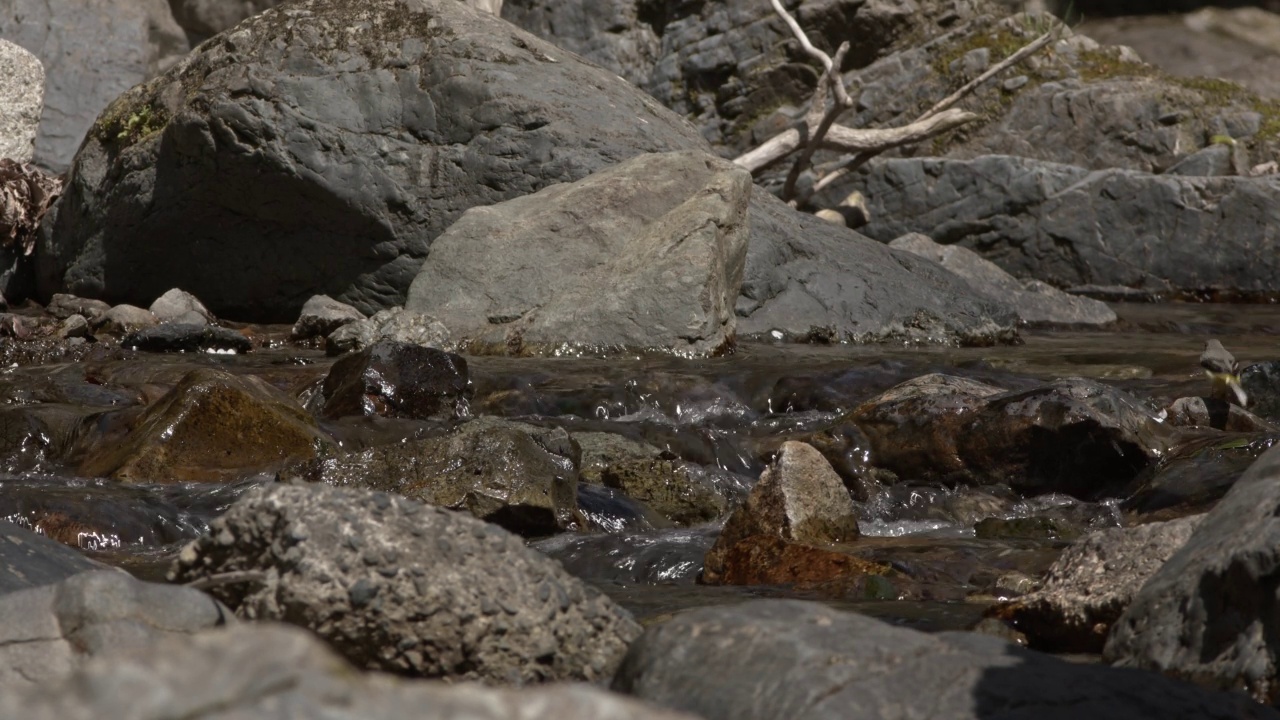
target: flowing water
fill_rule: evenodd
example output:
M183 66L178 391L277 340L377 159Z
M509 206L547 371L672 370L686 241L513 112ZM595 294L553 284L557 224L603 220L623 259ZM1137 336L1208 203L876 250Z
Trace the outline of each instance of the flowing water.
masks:
M732 356L695 362L663 358L469 359L476 392L470 409L474 415L497 415L576 431L603 430L643 440L705 467L722 494L741 498L781 439L816 428L903 380L934 371L962 375L1012 390L1068 375L1090 376L1124 387L1157 408L1172 398L1206 392L1197 360L1205 338L1219 337L1242 363L1280 359L1280 305L1120 304L1120 326L1107 331L1025 332L1020 346L979 348L805 346L744 343ZM246 489L271 478L252 475L232 484L124 485L108 480L75 477L76 431L86 418L109 427L113 408L156 399L193 366L210 365L257 376L304 399L333 363L319 352L282 345L243 356L148 355L9 367L0 372L0 408L24 406L22 420L0 414L0 516L38 529L147 579L159 579L177 550ZM909 571L915 583L907 596L872 587L862 595L828 602L926 629L968 627L1001 590L1044 571L1067 541L1056 537L977 537L973 522L991 514L1004 518L1051 517L1085 530L1121 522L1115 503L1085 503L1061 496L1024 499L997 492L900 485L874 488L862 506L860 556ZM583 488L582 508L605 532L560 535L530 543L649 621L685 607L738 601L745 597L807 596L786 587L710 587L696 584L703 556L716 538L718 525L678 529L646 515L614 492ZM424 423L376 419L349 419L324 426L345 447L354 449L440 431ZM851 447L848 463L867 463L866 449Z

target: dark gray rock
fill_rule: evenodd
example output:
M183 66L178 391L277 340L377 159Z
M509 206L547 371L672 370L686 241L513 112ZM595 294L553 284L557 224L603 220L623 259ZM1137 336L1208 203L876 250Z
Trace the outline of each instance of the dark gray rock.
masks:
M993 608L988 613L1009 622L1026 637L1032 648L1057 652L1100 653L1113 624L1129 605L1142 586L1188 539L1204 516L1194 516L1171 521L1152 523L1130 528L1110 528L1090 534L1066 549L1053 564L1039 590Z
M1105 660L1122 666L1149 668L1211 688L1243 690L1260 702L1275 705L1280 699L1279 664L1280 638L1276 630L1276 608L1280 598L1280 514L1280 448L1273 448L1262 455L1207 516L1183 546L1145 584L1113 628L1104 651Z
M354 453L302 463L288 473L308 481L394 492L432 505L467 511L473 515L526 536L544 536L568 529L574 521L579 452L571 437L562 429L548 429L483 416L463 424L445 436L378 446Z
M375 673L359 673L309 632L274 623L253 623L198 633L188 638L161 639L124 655L87 664L64 681L0 695L0 715L31 720L87 720L98 718L221 720L307 720L321 717L336 720L550 720L697 720L692 716L664 710L583 683L519 689L487 688L475 683L452 685L438 682L406 681Z
M1241 372L1241 385L1250 400L1249 409L1258 415L1275 422L1280 422L1280 361L1269 361L1250 365Z
M175 581L188 581L234 571L261 571L265 580L256 584L225 584L210 591L244 618L282 620L311 629L358 667L412 675L520 684L548 680L602 680L611 677L627 646L641 631L630 615L597 591L568 575L556 562L525 546L521 538L467 515L434 508L391 494L309 485L275 485L248 492L210 526L210 533L185 548L170 574Z
M165 323L129 333L121 339L121 346L149 352L229 352L244 353L252 350L252 342L244 334L231 329L200 323Z
M1170 175L1203 176L1245 175L1248 167L1240 167L1238 163L1234 162L1235 150L1232 144L1218 143L1188 155L1165 172Z
M172 65L190 47L163 0L11 0L0 7L0 36L23 47L39 57L44 66L46 79L43 113L36 141L35 162L58 172L65 170L99 113L118 95Z
M360 416L379 415L393 417L452 420L469 416L468 399L473 391L464 357L438 349L400 342L381 341L363 350L344 356L333 365L324 380L314 409L318 416L330 419L353 415Z
M80 573L98 570L107 570L106 566L61 543L9 522L0 521L0 595L37 586L53 584Z
M1266 433L1216 432L1209 430L1195 430L1186 433L1183 440L1136 478L1130 490L1126 491L1120 509L1143 522L1175 518L1209 511L1227 494L1254 462L1280 439L1280 433L1272 431ZM1171 412L1170 425L1178 420Z
M921 232L940 243L966 246L1018 277L1039 279L1061 287L1088 284L1171 287L1190 293L1216 291L1231 296L1271 296L1280 291L1280 256L1276 228L1280 228L1280 176L1198 178L1154 175L1122 170L1091 172L1083 168L1004 156L987 156L968 161L929 159L891 159L872 162L858 174L858 189L867 197L872 219L861 231L885 243L908 232Z
M870 242L862 235L793 209L758 188L754 193L750 218L751 236L741 294L736 304L738 336L751 338L853 342L903 341L907 342L988 345L1016 338L1017 317L1011 307L978 295L965 281L924 258Z
M1150 673L1073 663L1017 647L996 638L968 633L927 634L854 613L843 613L815 603L798 601L753 601L736 606L696 609L649 628L630 650L613 683L614 689L675 709L696 713L709 720L783 720L926 718L941 720L1001 720L1087 717L1108 720L1153 717L1186 719L1273 718L1279 715L1237 694L1208 692Z
M503 19L560 47L578 54L625 79L632 84L644 88L661 51L660 33L665 29L668 13L684 11L682 7L646 5L635 0L572 1L552 0L504 0L502 15Z
M746 220L752 185L748 171L700 151L640 155L572 184L562 184L495 205L470 210L434 241L431 251L410 288L405 310L436 316L469 353L554 356L568 352L663 352L692 358L720 354L732 346L735 324L734 303L740 289L748 240Z
M936 262L965 280L977 293L1013 307L1022 321L1033 326L1106 326L1116 322L1117 316L1105 303L1087 298L1069 295L1039 281L1020 281L967 248L955 245L942 246L917 232L896 239L889 243L889 247L910 252Z
M127 574L113 569L76 574L58 583L21 590L0 597L0 697L12 694L16 689L58 680L92 657L109 656L143 646L157 638L174 634L184 635L226 623L230 618L225 607L196 589L140 582Z
M43 226L37 279L43 296L62 291L120 301L147 302L175 284L199 296L218 316L293 323L304 301L319 291L367 313L400 304L432 241L467 209L526 195L552 184L575 180L638 153L704 147L693 128L628 83L500 20L453 0L308 0L285 11L274 7L204 44L168 73L123 95L101 116L77 156L72 184Z
M174 288L167 291L154 301L148 309L162 323L210 323L215 322L215 318L196 297L178 288Z
M304 304L298 319L291 330L291 339L300 340L316 337L325 337L344 325L365 319L365 315L353 307L323 295L314 295Z

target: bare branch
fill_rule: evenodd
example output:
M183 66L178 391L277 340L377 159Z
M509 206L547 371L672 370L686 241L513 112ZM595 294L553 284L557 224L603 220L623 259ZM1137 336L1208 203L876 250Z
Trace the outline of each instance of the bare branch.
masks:
M802 47L808 54L821 62L825 71L829 73L833 65L832 58L814 46L796 21L781 4L781 0L770 0L773 8L788 26Z
M795 187L800 175L808 168L812 157L840 113L852 105L852 101L845 90L840 70L844 58L850 47L850 43L846 40L839 47L831 65L816 88L805 123L809 132L809 139L802 148L786 178L780 197L785 201L791 201L795 196ZM836 100L829 108L827 105L825 88L829 85L836 95Z

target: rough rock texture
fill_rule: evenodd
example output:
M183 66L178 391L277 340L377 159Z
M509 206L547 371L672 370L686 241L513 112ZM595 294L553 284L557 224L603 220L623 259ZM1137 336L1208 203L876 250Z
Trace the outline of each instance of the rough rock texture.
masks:
M460 346L474 353L550 355L576 351L657 351L692 357L719 354L730 347L734 337L734 306L741 284L748 239L746 220L752 185L749 172L700 151L641 155L572 184L562 184L495 205L470 210L438 237L410 288L406 310L434 315L448 328Z
M98 317L91 321L91 327L95 333L120 336L142 330L157 325L158 321L150 311L134 305L126 304L121 304L112 307Z
M1280 361L1269 361L1248 366L1241 372L1241 384L1250 399L1250 410L1255 413L1269 420L1280 422Z
M106 566L59 542L10 522L0 521L0 596L18 590L56 583L79 573L98 570L108 570Z
M26 258L33 253L37 240L38 229L43 217L62 191L63 178L46 174L34 165L0 157L0 293L16 299L30 294L32 281L31 264ZM0 97L0 108L4 101Z
M892 718L929 718L939 720L1019 720L1027 718L1094 718L1098 720L1127 720L1140 717L1192 719L1273 718L1280 715L1237 694L1207 692L1151 673L1072 663L1017 647L996 638L969 633L948 632L927 634L854 613L843 613L815 603L798 601L752 601L738 606L695 609L649 629L631 648L613 683L614 689L675 709L696 713L708 720L888 720Z
M455 419L468 417L468 399L473 391L464 357L438 349L394 341L381 341L363 350L343 357L334 364L325 378L318 397L317 416L330 419L351 415L364 416L375 415L421 419Z
M728 500L718 490L701 466L683 461L655 457L645 458L619 459L609 463L599 470L600 485L620 491L627 497L641 502L677 525L693 525L714 520L722 516L728 508Z
M548 680L601 680L611 677L627 646L641 631L630 615L604 596L567 574L556 562L525 546L521 538L474 518L385 493L306 485L274 485L246 493L220 518L211 523L210 533L184 549L170 576L180 582L227 572L258 571L266 574L263 583L220 585L210 591L244 618L282 620L311 629L357 666L410 675L520 684Z
M1280 699L1280 679L1277 672L1280 641L1276 628L1276 609L1280 599L1280 516L1280 448L1273 448L1262 455L1202 522L1184 545L1145 584L1113 628L1104 651L1104 659L1122 666L1149 668L1211 688L1244 690L1259 702L1275 705Z
M1126 491L1120 509L1141 521L1166 520L1209 511L1226 495L1258 458L1280 440L1280 432L1258 433L1191 431L1188 437L1136 478L1131 489Z
M1033 326L1106 326L1115 322L1118 316L1102 301L1070 295L1039 281L1020 281L967 248L955 245L942 246L917 232L898 238L889 243L889 247L909 252L934 261L961 277L980 294L1012 306L1022 321Z
M5 39L0 39L0 158L25 163L32 161L37 128L42 113L45 81L43 65L37 57L23 48Z
M257 471L269 471L290 461L313 458L331 443L294 399L257 377L232 375L214 368L200 368L187 373L175 387L135 417L125 438L93 444L94 449L81 463L79 471L89 477L107 476L130 482L226 481Z
M100 317L111 309L110 305L100 300L81 298L73 295L60 293L52 296L46 307L48 313L57 318L64 319L73 315L80 315L90 320Z
M661 49L660 27L655 30L654 25L664 22L663 14L684 8L643 6L634 0L577 1L549 0L504 0L502 15L503 19L560 47L578 54L614 73L638 87L644 88Z
M218 316L293 323L306 299L319 292L368 312L400 304L432 241L467 209L529 194L549 185L574 180L638 153L702 147L694 129L628 83L458 0L311 0L266 11L205 44L164 75L123 95L104 112L77 156L73 183L43 227L38 279L43 296L57 291L145 303L175 284L199 296Z
M436 506L462 510L518 533L531 536L547 535L567 529L574 520L579 454L571 437L562 429L547 429L483 416L463 424L446 436L378 446L359 452L307 462L291 471L308 481L394 492Z
M715 544L707 554L702 580L709 584L737 584L748 569L731 566L735 546L759 536L781 539L791 543L824 545L830 543L851 542L859 537L856 508L843 482L820 452L805 443L791 441L784 443L775 460L763 473L744 504L730 516Z
M736 305L738 336L751 338L855 342L898 342L988 345L1016 338L1017 317L1011 307L978 295L966 282L930 261L868 241L864 236L792 209L763 190L755 190L750 215L751 236L741 294Z
M58 680L92 657L111 655L143 646L159 637L175 634L185 635L228 622L227 610L206 594L194 589L141 582L122 572L112 569L80 573L54 584L22 590L0 596L0 697L7 697L22 688Z
M333 355L363 350L381 341L392 341L448 350L457 348L448 329L434 317L395 306L377 312L370 317L342 324L326 336L326 354Z
M190 47L163 0L11 0L0 7L0 36L32 52L43 62L45 79L44 108L35 147L35 163L59 172L66 169L98 114L116 97L174 63Z
M279 4L279 0L170 0L169 4L172 10L174 19L190 39L192 48L212 36L234 27L244 20L263 11Z
M622 435L606 432L574 432L573 437L580 447L581 458L580 477L585 482L599 484L601 475L605 468L618 463L628 463L642 461L656 461L664 458L664 452L656 446L634 440Z
M581 683L522 689L485 688L479 685L405 681L380 674L357 672L309 632L273 623L261 623L200 632L188 638L163 639L118 657L91 662L61 683L0 695L0 715L35 720L90 720L94 718L221 720L307 720L318 718L337 720L550 720L697 720L691 716L661 709Z
M1177 438L1174 431L1164 425L1137 399L1113 387L1085 378L1068 378L1027 390L1002 393L997 389L966 379L934 374L907 381L858 407L851 417L870 439L873 464L892 470L903 480L940 480L948 482L1009 484L1024 495L1059 492L1086 498L1114 495L1172 447Z
M1172 425L1190 427L1196 426L1232 432L1265 432L1280 433L1280 428L1249 411L1233 403L1215 397L1183 397L1175 400L1166 407L1169 413L1168 422ZM1257 401L1250 397L1251 405Z
M1004 156L987 156L968 161L937 159L889 159L872 162L860 172L858 183L871 208L872 221L860 231L886 242L909 232L920 232L945 245L958 244L973 250L1018 277L1039 279L1057 286L1092 284L1176 289L1187 292L1222 292L1228 297L1274 295L1280 286L1280 175L1246 178L1233 177L1203 178L1155 175L1122 170L1092 172L1078 167Z
M365 319L365 315L353 307L323 295L314 295L304 304L299 316L292 329L291 334L292 339L299 340L315 337L325 337L344 325Z
M1054 563L1039 590L993 608L988 613L1009 622L1026 637L1032 648L1058 652L1100 653L1113 624L1129 605L1142 586L1188 539L1204 516L1194 516L1182 519L1127 528L1110 528L1088 535L1065 550Z
M212 313L193 295L177 288L173 288L165 292L150 305L149 310L162 323L210 323L216 320Z
M252 343L248 337L235 330L199 323L167 323L146 328L128 334L121 339L121 346L149 352L224 352L243 353L252 350Z

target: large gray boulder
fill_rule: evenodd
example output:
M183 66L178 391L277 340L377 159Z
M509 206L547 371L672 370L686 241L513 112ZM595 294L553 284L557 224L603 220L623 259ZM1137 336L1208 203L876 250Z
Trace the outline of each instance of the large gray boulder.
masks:
M1243 690L1260 702L1274 705L1280 701L1280 638L1276 631L1280 593L1280 448L1273 448L1262 455L1208 515L1182 547L1145 584L1112 629L1103 657L1119 666L1149 668L1211 688Z
M741 285L748 240L747 211L752 185L751 175L743 169L699 151L638 156L575 183L557 185L523 197L467 212L433 243L431 251L410 288L405 310L431 314L445 324L458 345L473 353L533 354L548 355L572 351L664 352L693 358L724 352L734 340L734 307Z
M44 296L60 291L144 304L176 284L197 296L219 317L293 322L307 298L319 292L369 313L401 303L433 240L468 208L500 202L585 175L640 153L704 147L693 128L622 79L456 0L309 0L262 13L201 46L170 71L120 97L101 116L78 154L68 191L43 225L37 281Z
M953 632L927 634L854 613L844 613L816 603L797 601L754 601L731 607L704 608L683 613L662 624L651 626L630 650L613 683L613 688L670 708L696 713L709 720L883 720L906 718L941 720L1024 720L1034 718L1118 720L1137 718L1280 718L1280 713L1257 705L1239 694L1209 692L1150 673L1074 663L1029 651L990 636Z
M105 570L109 567L93 560L80 552L44 535L7 521L0 521L0 595L33 587L53 584L77 574L98 570Z
M55 584L34 587L0 596L0 697L10 696L15 689L59 680L91 658L116 654L147 645L155 639L171 635L186 635L225 623L231 619L227 609L199 590L138 581L127 574L113 569L80 573Z
M920 232L943 244L961 244L1021 278L1035 278L1059 286L1091 284L1173 289L1188 292L1215 291L1242 296L1270 296L1280 290L1280 175L1253 177L1198 177L1155 175L1126 170L1090 171L1080 167L1006 156L987 156L969 160L927 159L889 159L871 162L858 175L858 188L867 199L872 221L859 230L886 243L908 232Z
M25 49L0 37L0 158L26 164L32 160L37 129L43 108L44 86L45 79L43 66L37 57Z
M266 623L211 630L187 638L159 640L124 655L90 663L61 682L0 695L0 716L38 720L90 720L94 718L221 720L308 720L321 717L336 720L550 720L697 720L691 716L661 709L584 684L566 684L542 688L512 689L485 688L479 685L402 681L382 674L357 672L310 633L284 625Z
M357 666L408 675L519 684L550 680L603 680L611 677L627 646L641 631L629 614L597 591L567 574L556 562L527 547L519 537L467 515L431 507L387 493L305 485L275 485L248 492L210 525L210 532L184 549L169 578L183 582L243 571L258 575L260 581L218 585L209 591L245 618L284 621L311 629Z
M172 65L189 47L186 37L174 21L166 0L9 0L0 6L0 36L34 53L44 65L45 84L44 109L36 141L34 159L37 164L59 172L66 169L98 114L118 95Z

